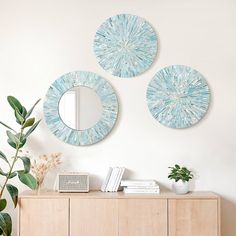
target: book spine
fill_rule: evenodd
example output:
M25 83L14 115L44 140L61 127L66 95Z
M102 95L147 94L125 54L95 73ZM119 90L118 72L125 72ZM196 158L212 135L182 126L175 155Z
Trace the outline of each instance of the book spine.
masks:
M150 187L157 186L159 185L155 182L144 182L140 181L142 182L136 181L131 181L133 182L127 181L122 181L121 184L121 186L125 187L128 186L126 187L130 186L145 187Z
M113 187L116 179L117 173L117 167L113 167L112 170L112 172L109 180L108 185L106 189L106 192L112 192L113 191Z
M145 193L149 194L147 193L152 194L159 194L160 192L160 190L159 189L153 190L139 189L126 189L125 187L124 192L127 193Z
M113 187L113 191L116 192L116 189L119 181L119 177L121 172L121 168L120 167L116 167L118 168L118 170L115 182Z
M141 186L143 187L137 186L127 186L126 189L138 189L153 190L161 188L157 185L158 186Z
M119 175L118 180L117 182L115 191L117 192L119 188L121 181L122 178L124 173L125 169L124 167L120 167Z
M119 167L115 167L114 170L114 174L111 190L109 191L114 192L115 191L117 182L118 181L119 171L120 173L120 168Z
M110 177L108 181L108 183L106 187L106 190L104 191L109 192L112 184L112 182L111 184L114 173L114 169L112 166L112 169Z
M108 184L112 171L112 169L110 166L106 177L101 187L101 191L105 192L106 190L106 188Z

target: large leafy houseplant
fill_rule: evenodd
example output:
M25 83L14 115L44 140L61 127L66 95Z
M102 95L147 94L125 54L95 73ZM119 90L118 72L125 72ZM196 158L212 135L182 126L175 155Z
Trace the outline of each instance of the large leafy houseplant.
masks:
M7 200L3 196L4 191L7 190L11 197L15 207L17 206L18 198L18 190L15 186L10 183L9 184L10 180L17 176L20 181L27 186L32 189L37 189L37 183L34 177L29 173L31 164L29 158L25 156L20 155L20 150L26 143L28 138L36 128L40 122L40 120L36 121L31 115L35 107L40 100L35 103L32 108L27 111L25 107L13 96L7 96L8 103L9 103L13 110L16 121L19 126L19 131L17 131L6 124L0 121L0 124L7 128L6 134L8 138L7 141L10 146L15 149L13 157L8 157L0 150L0 159L5 162L8 169L4 171L1 167L0 170L0 174L4 179L0 186L0 235L7 236L11 236L12 228L12 222L11 217L8 213L4 212L7 204ZM17 170L16 171L14 167L18 160L23 162L24 169Z

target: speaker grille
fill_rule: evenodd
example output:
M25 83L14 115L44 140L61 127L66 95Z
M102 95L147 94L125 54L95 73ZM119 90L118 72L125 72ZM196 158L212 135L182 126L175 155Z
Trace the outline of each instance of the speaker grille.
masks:
M88 192L88 184L89 186L88 179L88 175L59 175L59 191L62 192Z

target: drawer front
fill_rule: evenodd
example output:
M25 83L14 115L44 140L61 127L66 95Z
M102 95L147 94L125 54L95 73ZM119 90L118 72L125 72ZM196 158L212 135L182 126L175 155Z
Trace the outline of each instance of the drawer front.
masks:
M71 236L118 236L118 200L114 199L74 199L72 198L70 202L70 228Z
M163 199L119 199L119 236L167 236L167 200Z
M192 199L178 199L174 200L169 200L169 208L168 206L169 214L169 235L172 236L218 236L218 231L219 227L218 223L218 201L215 199L200 199L196 200Z
M43 236L41 235L48 236L69 236L69 199L20 199L19 224L19 236Z

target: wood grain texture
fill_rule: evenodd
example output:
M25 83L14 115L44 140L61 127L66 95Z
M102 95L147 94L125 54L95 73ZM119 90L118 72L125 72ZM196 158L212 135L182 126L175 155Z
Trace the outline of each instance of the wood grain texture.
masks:
M219 236L218 207L218 201L210 199L210 200L203 199L199 200L195 199L186 199L184 200L180 199L174 200L176 199L170 199L168 204L169 226L169 236Z
M222 231L221 226L221 198L218 198L217 202L218 204L218 236L221 236L221 229Z
M67 199L21 199L20 202L20 216L19 214L20 219L19 236L69 236L69 200Z
M26 191L20 194L20 198L37 198L35 199L44 198L63 198L67 197L71 199L74 198L82 198L89 199L87 198L96 199L94 198L101 199L132 199L136 198L147 199L147 198L154 199L189 199L189 198L193 199L197 198L198 199L215 199L220 197L216 194L211 192L203 191L201 191L191 192L185 195L176 195L175 193L171 192L162 192L159 194L126 194L122 192L107 192L95 191L91 191L88 193L60 193L53 191L48 191L42 192L39 194L35 191Z
M208 192L195 192L185 195L178 195L171 193L163 193L159 195L151 194L137 194L111 193L104 193L97 191L93 191L89 193L79 193L75 194L67 193L46 192L38 195L33 192L26 192L20 195L18 225L18 236L103 236L186 236L220 236L220 197L214 193Z
M167 200L140 199L119 199L119 236L167 236Z
M70 217L71 221L70 225L71 231L71 236L118 236L118 200L114 199L71 199L70 204Z

